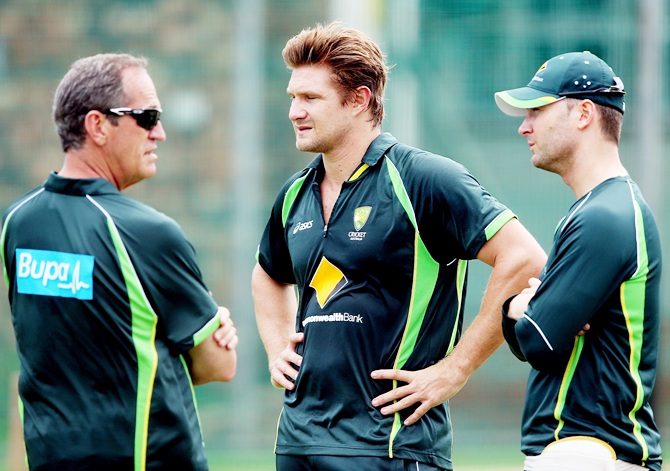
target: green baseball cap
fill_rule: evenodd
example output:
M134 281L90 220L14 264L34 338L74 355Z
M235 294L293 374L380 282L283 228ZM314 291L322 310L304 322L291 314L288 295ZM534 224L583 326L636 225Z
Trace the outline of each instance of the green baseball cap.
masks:
M540 107L550 104L566 97L582 99L589 99L598 104L614 108L623 113L625 109L624 96L625 95L623 82L603 60L588 51L561 54L550 59L541 66L528 84L524 87L503 91L495 92L495 100L498 107L506 114L512 116L524 116L527 109Z

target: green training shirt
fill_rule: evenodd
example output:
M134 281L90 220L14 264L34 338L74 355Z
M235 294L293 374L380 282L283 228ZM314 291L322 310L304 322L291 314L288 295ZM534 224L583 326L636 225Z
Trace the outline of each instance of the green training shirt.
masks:
M400 144L387 132L373 141L354 174L343 185L327 227L324 223L319 186L324 170L320 154L307 168L290 178L276 200L259 247L258 262L275 281L297 285L299 300L296 330L306 335L296 349L303 357L294 391L286 391L277 437L276 453L304 455L384 456L416 460L451 470L451 426L447 403L433 408L412 427L401 425L412 410L386 417L370 404L373 398L398 386L392 380L374 381L369 375L374 369L391 368L418 370L444 359L458 341L462 325L468 260L475 258L482 246L514 215L487 192L464 167L451 160Z
M19 389L28 462L33 471L73 469L110 470L207 470L194 394L184 355L218 327L217 307L202 280L193 249L174 220L122 194L105 179L66 179L52 173L43 185L15 203L5 214L0 243L20 363Z
M661 453L659 433L649 401L656 378L659 341L661 258L660 240L654 217L635 183L627 177L617 177L605 181L577 201L557 228L552 249L541 277L542 281L523 318L516 322L504 316L504 332L512 351L532 366L527 390L522 432L522 451L528 455L538 455L549 443L562 438L582 435L597 437L613 446L618 459L657 471L661 470ZM582 336L576 335L587 322L591 328Z

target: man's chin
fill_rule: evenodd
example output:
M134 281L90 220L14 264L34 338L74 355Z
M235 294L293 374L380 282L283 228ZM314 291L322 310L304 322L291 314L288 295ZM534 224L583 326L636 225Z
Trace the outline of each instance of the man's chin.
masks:
M144 171L141 176L143 181L144 180L149 179L153 177L157 172L157 167L155 163L153 163L153 164L144 169Z
M299 151L306 152L320 152L317 146L310 142L300 141L302 140L296 140L296 147Z

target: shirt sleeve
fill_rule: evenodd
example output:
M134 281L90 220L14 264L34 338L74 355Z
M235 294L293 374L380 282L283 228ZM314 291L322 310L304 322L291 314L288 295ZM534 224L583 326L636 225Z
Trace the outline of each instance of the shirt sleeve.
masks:
M294 175L283 187L279 193L271 210L270 216L265 228L258 249L257 256L257 261L267 274L273 279L281 283L292 284L296 283L293 267L284 227L283 216L286 194L292 186L296 182L298 175Z
M466 260L475 259L484 244L507 222L516 216L509 209L490 194L464 166L450 159L427 153L419 153L411 158L412 166L407 168L407 178L410 195L414 205L422 238L434 258L441 263L450 263L456 258Z
M131 247L136 247L130 254L143 287L150 303L159 319L158 332L164 336L169 347L179 353L183 353L191 349L217 328L216 319L218 306L204 283L200 269L196 262L195 250L177 223L166 217L142 229L150 231L145 237L146 243L138 247L134 244L128 242L129 252Z
M509 297L503 304L502 309L502 328L504 337L512 353L520 360L525 362L526 358L521 350L515 331L516 322L517 321L507 316L509 305L516 295Z
M631 259L635 260L634 243L630 244L630 237L634 237L634 227L628 227L617 219L617 215L597 208L582 212L558 229L550 258L541 278L542 282L530 303L524 317L517 322L514 331L523 355L535 369L551 369L568 361L577 334L588 323L598 322L593 316L612 297L616 297L618 286L631 275Z

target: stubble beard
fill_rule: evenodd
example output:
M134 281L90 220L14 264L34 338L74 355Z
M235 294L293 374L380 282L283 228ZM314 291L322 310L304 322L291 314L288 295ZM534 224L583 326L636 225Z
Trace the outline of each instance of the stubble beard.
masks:
M296 148L302 152L323 153L327 153L331 146L327 142L322 139L300 139L296 138Z
M562 175L571 164L572 160L571 154L569 147L564 147L558 152L553 152L540 154L534 153L531 159L531 162L536 168L560 175Z

